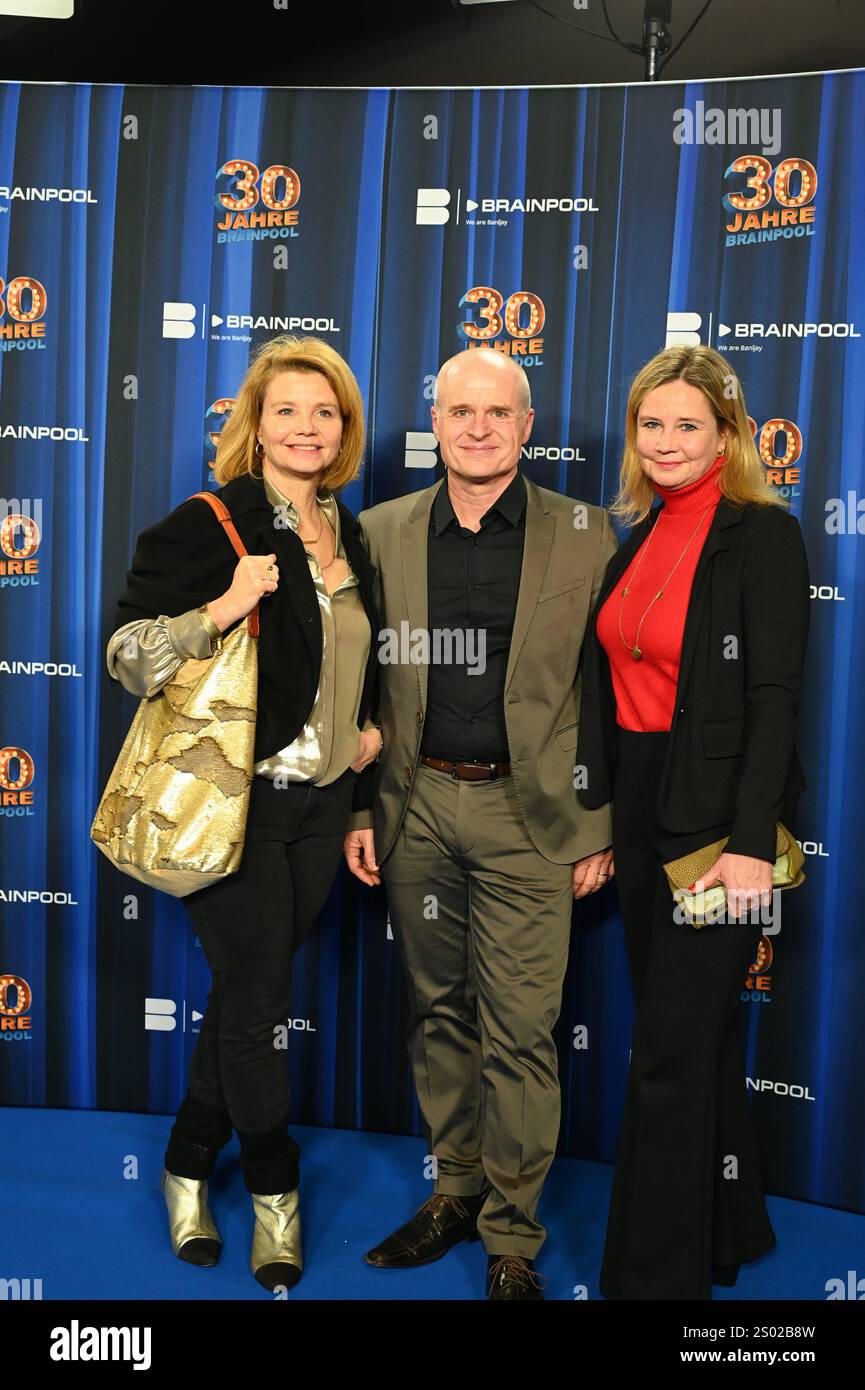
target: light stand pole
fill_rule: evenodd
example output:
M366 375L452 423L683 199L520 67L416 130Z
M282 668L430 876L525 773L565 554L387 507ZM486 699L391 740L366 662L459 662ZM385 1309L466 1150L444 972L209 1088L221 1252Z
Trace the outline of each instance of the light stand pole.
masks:
M644 10L642 51L645 58L645 81L658 81L659 69L659 59L670 49L671 39L667 25L671 22L672 0L645 0Z

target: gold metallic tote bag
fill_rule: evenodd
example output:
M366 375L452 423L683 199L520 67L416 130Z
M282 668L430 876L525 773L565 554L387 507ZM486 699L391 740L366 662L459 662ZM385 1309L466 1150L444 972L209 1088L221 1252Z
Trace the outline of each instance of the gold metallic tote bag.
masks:
M142 700L107 783L91 827L91 839L119 870L150 886L181 898L238 870L242 856L252 777L257 706L259 606L223 640L220 650L211 658L186 660L162 690ZM192 494L207 499L239 557L248 554L224 504L209 491Z

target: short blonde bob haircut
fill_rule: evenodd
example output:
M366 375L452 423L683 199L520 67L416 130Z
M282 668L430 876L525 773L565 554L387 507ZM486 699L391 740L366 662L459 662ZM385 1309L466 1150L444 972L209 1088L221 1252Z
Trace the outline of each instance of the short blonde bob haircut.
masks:
M715 418L718 428L727 430L725 458L718 480L721 492L733 505L742 506L748 503L784 506L790 505L768 483L749 425L741 383L727 360L713 349L703 345L669 347L655 355L637 374L630 389L626 410L626 440L620 472L619 490L610 508L611 513L635 525L650 513L655 496L651 481L644 471L636 445L638 412L646 396L660 386L680 380L700 390Z
M365 444L364 404L358 384L349 366L333 348L318 338L280 335L264 343L252 360L241 384L234 404L217 442L214 476L220 486L245 473L261 479L260 459L255 450L264 399L271 379L282 372L321 373L328 381L336 397L343 423L340 452L321 477L319 488L337 492L360 474ZM259 469L253 467L259 459Z

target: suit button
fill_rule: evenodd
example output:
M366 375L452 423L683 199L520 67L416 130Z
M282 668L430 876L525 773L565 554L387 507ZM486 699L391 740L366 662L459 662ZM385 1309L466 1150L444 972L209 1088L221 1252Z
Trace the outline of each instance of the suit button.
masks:
M411 780L412 776L412 768L409 766L407 766L404 771L405 771L405 775L407 780Z
M680 716L684 716L686 712L686 708L683 706L679 708L678 713Z
M416 717L419 724L423 723L423 712L418 710Z

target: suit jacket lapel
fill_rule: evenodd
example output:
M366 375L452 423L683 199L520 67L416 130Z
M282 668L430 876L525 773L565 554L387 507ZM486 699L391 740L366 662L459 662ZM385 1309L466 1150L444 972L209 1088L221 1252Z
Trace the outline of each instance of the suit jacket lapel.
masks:
M428 624L428 534L431 509L440 487L446 485L446 475L438 484L423 490L407 519L400 525L400 546L406 610L410 641L414 631L426 631ZM428 667L426 662L417 662L416 666L420 697L420 709L425 710L428 685Z
M743 509L731 505L723 495L715 512L695 570L687 611L681 651L676 706L678 710L681 695L685 688L696 648L696 640L705 602L705 593L711 566L714 556L730 547L734 533L732 529L742 521Z
M505 691L511 681L518 657L528 631L547 569L556 525L555 518L546 507L537 488L529 479L525 478L527 498L526 503L525 530L521 575L505 680Z
M636 525L610 559L596 601L596 613L616 585L641 545L655 524L662 508L656 506L643 521Z

